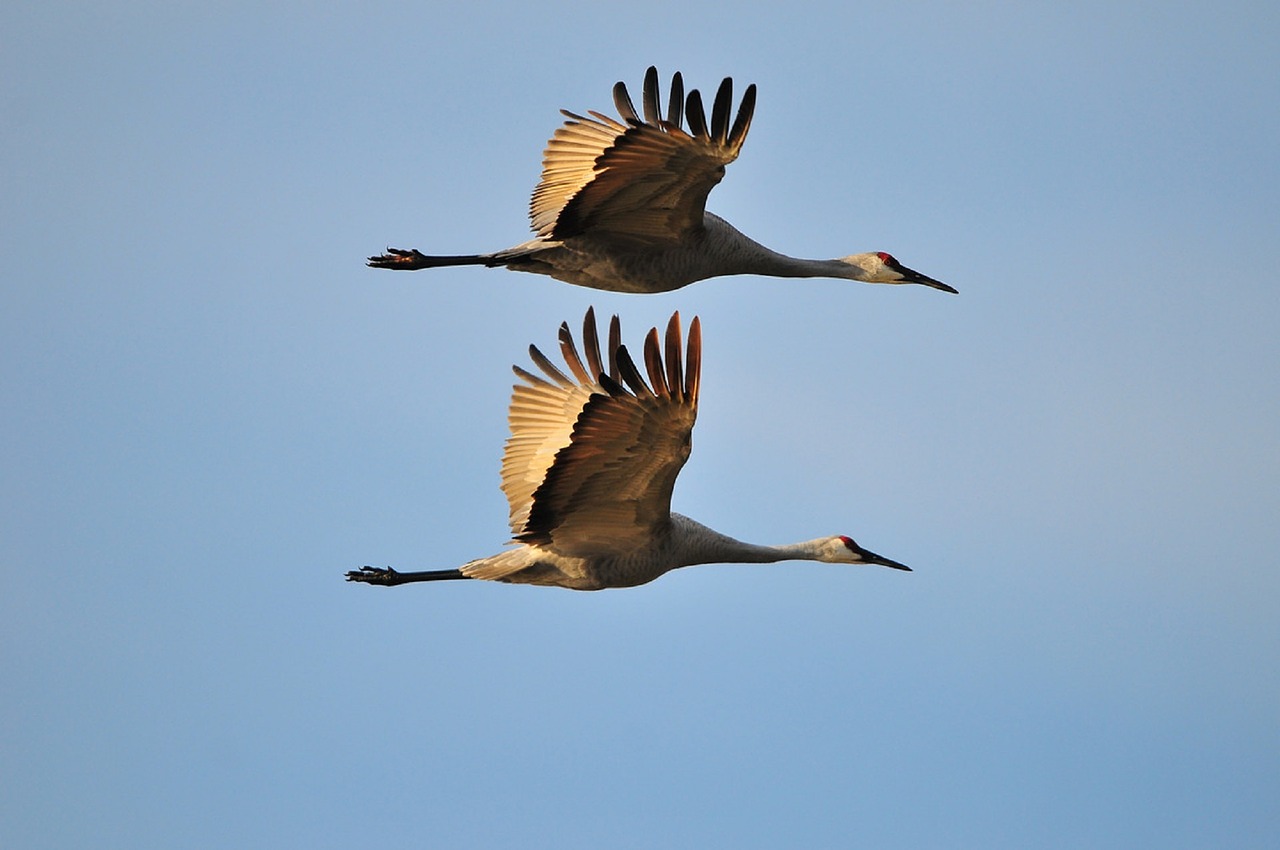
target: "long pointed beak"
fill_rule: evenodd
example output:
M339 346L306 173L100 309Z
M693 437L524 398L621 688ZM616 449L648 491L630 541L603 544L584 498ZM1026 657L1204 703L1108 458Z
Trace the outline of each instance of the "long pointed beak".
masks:
M895 270L904 275L904 283L912 283L925 285L942 291L954 294L958 294L958 290L942 282L905 267L902 267Z
M913 571L911 568L899 562L886 558L868 550L859 547L859 554L865 564L878 565L904 571Z

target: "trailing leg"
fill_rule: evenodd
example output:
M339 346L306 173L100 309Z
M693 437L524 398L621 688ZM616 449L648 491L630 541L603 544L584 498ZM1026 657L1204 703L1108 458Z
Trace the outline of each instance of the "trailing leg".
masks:
M468 265L500 265L500 262L495 262L491 256L483 255L428 256L415 249L406 250L402 249L388 248L386 253L368 258L367 263L368 267L398 270L413 270L438 267Z
M381 586L394 586L402 584L427 581L468 579L459 569L412 572L400 572L388 567L379 567L365 566L357 570L347 572L345 580Z

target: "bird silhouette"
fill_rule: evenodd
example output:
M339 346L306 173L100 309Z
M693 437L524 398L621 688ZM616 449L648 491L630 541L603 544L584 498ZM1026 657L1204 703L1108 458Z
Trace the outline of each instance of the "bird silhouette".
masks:
M480 579L590 590L641 585L679 567L712 563L756 563L801 560L911 568L861 547L848 536L830 536L782 546L764 546L739 541L670 510L674 482L690 454L700 386L702 339L699 318L692 319L683 363L679 312L672 315L665 332L665 356L656 328L650 330L644 342L643 358L648 384L620 339L620 322L615 314L610 323L606 358L601 357L594 310L587 309L582 334L584 362L565 323L560 326L559 341L569 377L532 344L528 351L541 376L518 366L508 416L511 433L504 451L501 486L508 500L513 547L454 569L408 572L369 566L346 573L347 580L383 586L448 579Z
M562 110L568 121L555 132L544 151L542 176L532 195L530 214L535 239L489 254L430 256L419 251L388 248L386 253L368 258L371 267L404 270L479 264L547 275L572 284L617 292L652 293L674 290L703 279L728 275L751 274L793 278L827 277L886 284L920 284L955 294L955 288L908 268L886 252L859 253L834 259L794 258L762 246L704 208L708 194L723 177L726 165L737 158L748 131L756 102L755 84L748 86L731 126L732 80L726 77L718 88L709 123L697 89L684 96L681 74L674 75L665 119L661 114L657 70L650 66L643 83L643 118L638 114L622 81L612 90L620 121L591 110L588 117Z

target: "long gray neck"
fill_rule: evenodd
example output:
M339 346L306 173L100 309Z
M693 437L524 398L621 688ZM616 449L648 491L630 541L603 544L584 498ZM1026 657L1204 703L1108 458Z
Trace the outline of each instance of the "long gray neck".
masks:
M826 260L798 258L776 252L760 246L764 253L757 255L750 264L751 273L770 276L789 278L850 278L851 267L846 263L833 259Z
M793 257L767 248L739 231L727 222L709 213L704 213L704 220L712 241L720 243L718 247L726 268L723 274L754 274L779 277L802 278L822 277L837 278L850 278L853 268L849 264L836 259L809 259Z
M813 560L816 556L816 540L778 546L769 546L747 543L717 532L685 516L673 513L672 520L674 526L672 538L676 549L672 558L681 566L717 563L771 563L788 560Z

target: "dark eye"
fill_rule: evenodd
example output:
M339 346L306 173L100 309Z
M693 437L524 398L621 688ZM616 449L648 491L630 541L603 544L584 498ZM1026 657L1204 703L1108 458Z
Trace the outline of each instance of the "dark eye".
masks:
M841 535L839 538L850 551L857 552L859 548L855 542L850 537Z
M885 252L878 252L877 256L887 265L893 266L897 265L896 259L891 255Z

